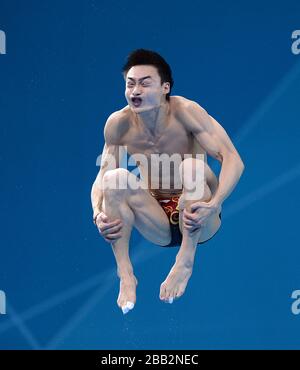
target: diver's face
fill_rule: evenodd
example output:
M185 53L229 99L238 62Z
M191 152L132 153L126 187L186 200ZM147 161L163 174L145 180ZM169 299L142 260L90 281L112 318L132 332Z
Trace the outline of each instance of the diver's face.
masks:
M161 102L165 100L165 96L170 90L170 83L166 82L161 85L161 79L155 67L150 65L140 65L130 68L126 76L126 85L125 96L130 107L134 112L139 113L161 106Z

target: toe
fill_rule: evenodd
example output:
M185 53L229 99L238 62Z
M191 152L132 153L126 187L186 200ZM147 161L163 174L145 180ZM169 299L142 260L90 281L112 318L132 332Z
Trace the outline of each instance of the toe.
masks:
M122 299L118 299L117 302L117 304L121 309L126 306L126 301Z
M129 310L132 310L134 307L134 303L130 301L127 301L127 306Z
M128 313L130 310L127 306L128 305L122 307L122 311L124 315Z
M160 298L161 300L165 300L166 298L166 291L165 284L161 284L160 291Z
M176 293L176 298L178 298L182 296L184 292L184 290L178 290L177 295Z
M165 298L167 302L171 296L172 296L170 291L166 290Z
M178 292L178 288L175 288L173 292L172 297L175 299L177 296Z

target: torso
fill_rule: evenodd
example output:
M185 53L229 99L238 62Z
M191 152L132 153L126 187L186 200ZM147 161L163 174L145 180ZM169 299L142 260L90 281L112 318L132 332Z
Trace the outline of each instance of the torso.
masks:
M166 121L156 127L154 132L136 123L133 118L131 110L128 105L120 111L122 118L122 132L120 145L125 146L129 155L138 160L138 155L142 153L146 157L148 162L146 167L140 162L139 168L142 178L147 178L147 166L148 168L148 187L153 196L181 194L182 188L180 186L179 165L170 170L170 187L167 189L162 189L162 177L160 172L158 176L150 173L151 163L151 154L155 154L160 155L164 153L170 156L175 153L179 154L183 161L184 155L201 153L204 154L206 160L206 153L200 145L195 139L188 127L187 117L184 113L184 105L188 100L179 96L171 96L170 98ZM152 161L156 159L152 155Z

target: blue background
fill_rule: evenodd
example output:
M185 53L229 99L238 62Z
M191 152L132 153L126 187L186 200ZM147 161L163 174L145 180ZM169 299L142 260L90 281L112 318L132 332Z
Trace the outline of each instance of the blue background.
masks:
M300 289L299 212L299 138L300 56L291 52L291 33L300 27L300 2L295 0L271 2L254 0L250 2L230 1L141 1L129 3L125 1L17 1L0 0L0 27L7 36L7 55L0 55L0 224L1 230L0 287L7 295L7 315L0 315L0 348L117 349L154 349L299 348L300 315L292 315L292 291ZM99 236L91 220L90 190L97 173L96 158L102 152L104 123L110 114L126 105L121 68L129 51L141 47L155 50L163 55L172 67L175 83L172 93L195 100L222 124L238 149L246 167L240 183L223 205L222 228L214 238L198 250L193 275L184 296L170 306L159 301L159 287L172 266L177 250L160 248L146 241L135 231L131 243L131 253L138 281L136 308L124 317L116 304L118 285L114 258L109 246ZM219 165L211 159L210 163L218 174Z

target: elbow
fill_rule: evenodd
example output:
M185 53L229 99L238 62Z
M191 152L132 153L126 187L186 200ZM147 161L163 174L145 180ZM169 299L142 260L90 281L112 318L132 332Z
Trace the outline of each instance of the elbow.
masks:
M90 196L92 200L95 195L95 188L94 183L91 188L90 195Z
M92 185L91 190L91 197L92 197L96 194L98 186L97 179L96 179Z
M240 175L241 176L243 174L245 167L244 163L239 156L238 161L238 165L237 165L239 169Z
M92 184L91 189L92 194L95 188L96 182L96 179Z
M234 168L235 168L237 173L241 176L244 171L245 167L244 163L238 153L237 152L235 153L231 153L225 156L220 155L219 157L221 158L220 161L222 165L225 159L227 163L231 163ZM216 157L217 159L219 158L217 157Z
M241 176L244 171L245 167L244 163L238 153L234 153L232 157L231 155L231 160L232 160L234 164L235 162L235 167L237 171L240 175Z

